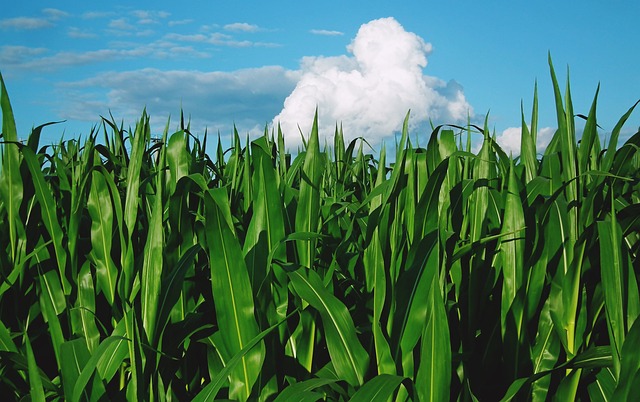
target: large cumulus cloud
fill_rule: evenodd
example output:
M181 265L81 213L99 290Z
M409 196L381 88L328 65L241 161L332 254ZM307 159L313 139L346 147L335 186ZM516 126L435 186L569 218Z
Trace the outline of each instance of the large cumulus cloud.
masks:
M330 57L305 57L301 63L301 76L294 89L286 99L282 110L273 120L274 125L280 124L289 145L300 142L300 130L307 136L317 106L319 114L319 128L321 135L331 136L337 124L341 124L346 138L363 137L374 145L399 130L406 112L411 109L411 124L415 126L430 120L446 123L463 122L473 111L465 97L461 86L454 81L447 82L423 74L432 46L414 33L408 32L393 18L381 18L362 25L353 41L347 48L349 55Z

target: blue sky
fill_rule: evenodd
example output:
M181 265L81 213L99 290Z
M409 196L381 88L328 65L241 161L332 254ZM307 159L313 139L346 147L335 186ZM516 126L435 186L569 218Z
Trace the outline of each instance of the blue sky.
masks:
M110 111L117 120L133 126L145 106L157 131L172 117L171 129L176 127L181 107L191 119L192 131L201 135L205 129L228 137L234 124L242 134L257 132L280 121L292 146L299 139L298 126L306 134L316 104L320 115L322 134L329 137L336 122L342 123L347 137L365 136L372 144L393 143L393 135L408 109L412 110L412 133L426 139L429 118L436 124L463 122L468 114L477 123L490 111L490 126L507 149L516 151L521 100L529 117L534 84L538 80L540 110L541 148L555 126L555 112L546 54L551 53L563 90L568 66L575 112L587 114L597 86L600 82L598 116L603 135L609 133L619 118L640 98L640 85L637 19L640 15L639 1L526 2L522 1L464 1L436 2L328 1L306 5L294 1L193 2L113 2L101 5L86 2L61 0L54 2L11 2L0 16L0 70L8 87L20 135L24 138L33 126L52 121L67 120L44 131L43 142L86 135ZM633 114L623 133L627 137L640 127L640 112Z

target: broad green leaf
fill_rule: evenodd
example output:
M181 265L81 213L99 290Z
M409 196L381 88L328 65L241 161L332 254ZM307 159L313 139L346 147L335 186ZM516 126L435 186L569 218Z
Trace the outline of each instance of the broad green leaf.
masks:
M253 294L245 262L237 239L227 224L220 209L211 196L206 196L205 202L206 206L207 233L206 238L210 262L211 280L217 319L224 348L221 352L223 360L227 361L243 349L259 332L258 327L254 314L254 307ZM242 357L240 366L230 372L231 389L230 396L244 400L250 397L252 387L259 375L264 358L264 344L260 343L258 347Z
M25 342L28 365L28 374L30 390L30 401L43 402L45 401L45 395L41 378L41 374L36 362L34 353L28 336L25 336Z
M96 365L102 360L109 349L110 345L115 342L126 341L126 339L119 336L110 336L103 340L96 350L86 362L83 368L82 368L73 388L72 394L69 400L73 402L79 402L89 382L96 370Z
M525 222L523 207L523 200L521 199L513 161L511 161L508 177L508 182L504 197L504 208L503 223L501 231L505 236L500 239L500 253L503 277L501 307L502 336L505 337L507 325L507 317L510 310L516 312L511 307L518 292L525 282L524 274ZM522 309L514 316L516 327L516 338L519 338L522 328Z
M76 339L63 343L61 347L62 365L61 370L64 394L68 398L72 397L75 384L83 369L90 358L90 353L86 346L86 342L82 339ZM91 386L84 389L82 395L84 400L98 400L106 391L100 379L94 376L94 380Z
M163 254L164 243L163 228L163 223L164 207L162 197L162 176L157 172L155 194L152 199L153 203L149 212L149 226L144 249L141 273L141 305L142 323L148 340L155 339L156 324L157 324L158 303L160 296L162 273L164 267Z
M11 337L9 330L0 319L0 351L17 352L17 348Z
M103 353L96 364L96 368L98 371L102 380L106 382L110 381L118 371L122 369L122 365L129 352L129 345L133 343L125 337L126 331L125 325L126 323L125 319L121 319L117 324L110 336L115 340L110 342L102 349Z
M60 277L63 289L65 294L70 294L71 290L69 281L66 276L67 253L63 243L63 238L64 234L59 223L56 204L53 197L51 189L47 185L36 156L31 149L27 147L22 147L22 154L25 162L30 171L35 189L36 198L40 205L43 222L53 242L56 257L57 269L60 273Z
M538 165L536 145L537 131L537 109L538 105L537 100L537 82L535 83L531 128L528 127L525 120L523 107L521 103L521 129L520 157L525 166L526 182L527 184L536 177L538 173Z
M87 209L91 218L91 237L92 249L90 255L91 260L96 267L98 289L102 291L109 303L113 305L115 294L118 271L111 256L113 241L113 201L103 172L95 169L91 174L91 185L89 195L87 202Z
M596 116L596 107L598 95L600 89L600 85L598 85L583 132L578 151L578 174L584 174L587 170L591 153L595 143L598 139Z
M167 178L167 189L170 195L174 193L176 185L181 178L189 174L190 162L191 158L187 150L187 143L185 139L186 133L182 130L174 133L169 139L166 150L167 165L169 169L169 174Z
M358 340L352 318L343 303L333 295L324 287L318 274L311 270L304 272L305 268L301 268L288 274L295 292L320 313L325 331L327 347L334 366L339 375L352 385L362 385L369 362L369 356Z
M433 278L429 295L427 322L422 335L420 362L415 380L415 384L421 400L430 401L442 401L450 399L450 388L452 367L451 358L451 345L449 327L445 306L439 286L439 280L436 274Z
M322 169L322 155L319 148L318 129L317 110L316 112L306 151L303 167L301 171L299 199L295 217L295 230L301 232L317 232L320 215L320 204ZM313 267L315 258L315 240L309 241L301 241L296 243L299 257L301 264L309 268Z
M164 278L161 285L160 294L158 299L156 337L153 341L154 345L157 345L167 324L172 308L179 299L185 277L187 270L192 267L193 261L198 253L202 248L198 245L194 245L186 251L170 274Z
M52 270L44 274L39 275L40 295L39 299L43 317L48 326L49 335L51 339L55 358L59 369L61 366L60 351L60 347L65 340L59 318L56 312L56 304L60 304L60 298L64 299L60 283L56 272Z
M537 374L551 370L559 359L560 347L560 341L554 328L554 324L550 314L550 299L548 298L544 304L540 316L537 332L531 353L531 360L533 373ZM551 377L545 376L532 383L532 393L531 397L533 401L545 401L548 395Z
M23 183L20 168L20 153L18 149L18 137L13 113L6 87L1 74L0 75L0 108L2 112L2 134L4 143L1 148L2 154L0 161L2 162L0 180L0 196L4 204L4 209L6 210L9 233L10 249L9 254L10 262L19 267L21 266L20 262L21 251L18 249L25 247L23 242L21 246L20 240L25 238L23 222L20 216L19 211L23 198ZM4 293L4 282L2 287L0 293Z
M368 381L351 397L350 402L384 402L388 401L404 379L403 377L386 374L381 374Z
M250 351L257 345L263 342L264 338L292 316L299 311L295 310L287 316L284 319L261 332L247 343L244 348L235 354L217 374L215 378L200 391L192 401L195 402L207 402L213 400L226 381L229 375L244 358L246 354Z
M609 368L605 368L598 373L594 382L588 385L589 398L593 402L611 402L617 381L614 375L613 370Z
M631 400L637 399L640 395L640 382L637 381L640 379L640 320L635 320L622 346L620 366L620 374L618 378L618 382L615 389L612 400L616 401Z
M91 271L89 262L87 261L80 269L77 280L78 293L78 297L75 311L75 315L80 322L80 333L84 338L87 344L88 350L92 353L99 344L100 336L96 323L96 310L94 280L93 275Z
M305 395L309 395L312 397L318 396L318 400L323 395L319 393L311 393L315 389L326 385L335 383L337 380L322 378L313 378L308 380L303 381L287 386L277 397L273 402L296 402L302 399Z
M269 255L273 255L273 258L284 259L284 248L276 250L279 244L285 237L284 217L282 208L283 202L278 192L273 190L277 188L276 174L271 158L260 141L264 137L252 143L252 157L254 161L253 188L253 215L248 227L244 245L244 253L251 276L253 288L257 290L269 270Z

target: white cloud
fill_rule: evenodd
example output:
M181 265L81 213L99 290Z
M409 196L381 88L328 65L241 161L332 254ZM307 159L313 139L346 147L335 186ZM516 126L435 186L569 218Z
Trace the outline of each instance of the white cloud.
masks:
M246 23L231 23L233 24L228 24L224 26L224 29L229 31L242 32L256 32L260 30L260 29L257 25Z
M114 19L109 22L108 27L114 29L119 30L123 30L128 31L133 30L136 28L125 18L117 18L119 19Z
M4 29L27 30L32 30L46 28L53 26L53 24L48 20L43 18L23 17L15 17L17 18L12 18L0 20L0 28Z
M168 18L171 13L163 11L139 10L134 10L131 14L138 19L137 24L147 25L150 24L157 24L161 22L159 20Z
M195 20L191 19L183 19L181 20L177 20L169 21L168 24L169 27L177 26L182 25L186 25L191 23Z
M82 14L82 18L85 19L89 19L108 18L117 15L115 12L108 12L94 11L90 11Z
M48 52L48 49L44 48L33 48L22 46L2 46L0 49L0 66L2 66L10 72L13 71L18 72L23 72L27 69L22 68L24 64L29 62L34 58L40 57Z
M42 13L46 15L50 20L58 20L69 16L69 13L66 12L58 9L52 8L46 8L42 10Z
M495 138L498 143L507 154L512 154L516 156L520 154L521 146L521 134L522 130L521 127L509 127ZM538 153L543 152L549 144L556 129L551 127L545 127L538 130L536 148Z
M283 109L273 120L274 125L280 123L289 145L297 145L300 141L298 126L308 135L316 107L318 107L320 135L332 136L336 123L342 124L346 138L364 137L373 145L400 130L405 113L411 108L412 114L411 123L414 127L431 119L445 123L463 122L473 110L466 100L460 85L452 81L447 83L437 78L423 75L423 70L427 65L427 56L432 50L431 45L415 34L408 32L393 18L382 18L363 25L347 49L350 55L331 57L305 57L301 63L302 75L294 90L285 100Z
M97 37L97 35L93 33L83 30L77 27L69 27L67 31L67 35L72 38L81 39L93 38Z
M339 36L344 35L344 33L339 31L331 30L317 29L313 29L309 31L311 32L310 33L317 35L332 36Z
M276 47L281 46L277 43L263 42L257 42L246 40L235 40L232 35L216 32L207 35L203 34L186 34L168 33L164 38L168 40L173 40L185 42L189 42L206 43L218 46L233 47L241 48L246 47Z

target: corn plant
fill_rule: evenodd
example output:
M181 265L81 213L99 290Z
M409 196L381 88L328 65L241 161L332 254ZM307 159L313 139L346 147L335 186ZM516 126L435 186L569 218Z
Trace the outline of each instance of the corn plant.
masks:
M563 96L549 58L559 128L543 154L536 149L538 95L535 90L530 123L522 113L521 155L515 159L503 152L487 126L436 126L419 147L412 144L407 116L390 165L385 147L375 156L363 138L346 143L341 127L336 128L333 144L320 146L317 119L297 154L288 153L280 127L253 140L242 140L235 129L228 150L218 136L212 156L206 152L208 135L197 137L181 115L178 131L152 135L147 113L132 128L107 117L84 138L40 146L40 132L52 123L33 128L25 144L19 141L6 88L1 78L2 140L0 156L0 392L6 399L57 400L241 400L465 401L486 400L640 400L640 296L638 288L640 237L640 132L619 146L618 138L635 105L624 114L603 145L596 118L598 90L587 115L575 114L568 82ZM477 154L471 151L472 136L483 142ZM583 134L578 142L575 124L584 119Z

